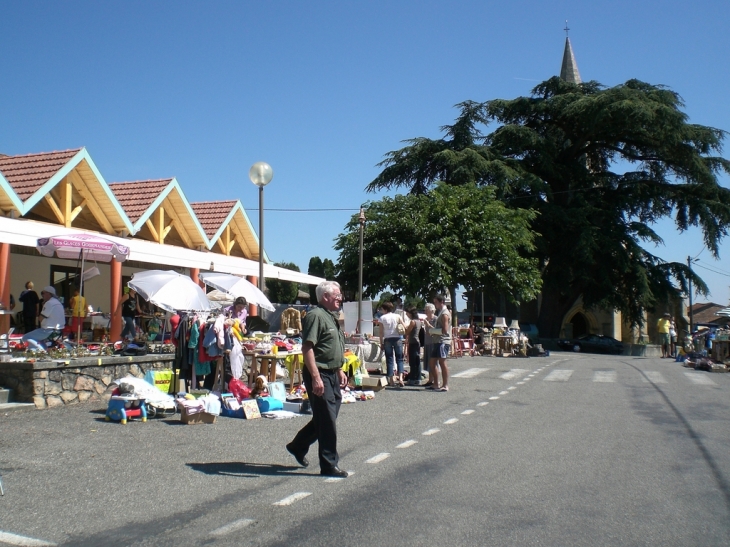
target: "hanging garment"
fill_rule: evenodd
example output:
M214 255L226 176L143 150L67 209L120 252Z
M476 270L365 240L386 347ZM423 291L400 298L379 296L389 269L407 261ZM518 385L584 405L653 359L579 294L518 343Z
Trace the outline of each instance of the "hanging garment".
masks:
M287 329L294 329L301 332L302 328L301 317L301 313L295 308L288 308L282 312L280 323L280 332L285 333Z
M241 345L235 337L232 340L232 346L230 354L231 368L231 375L235 378L241 378L244 369L245 359Z
M199 325L197 321L193 321L191 326L190 335L188 343L189 354L188 359L193 364L196 376L205 376L210 374L211 370L210 361L200 362L198 358L199 351L198 347L200 338L199 333Z

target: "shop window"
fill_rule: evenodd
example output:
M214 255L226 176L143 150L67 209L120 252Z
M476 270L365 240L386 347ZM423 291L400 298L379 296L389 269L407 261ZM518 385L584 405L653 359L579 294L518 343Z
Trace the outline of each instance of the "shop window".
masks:
M76 267L56 265L50 265L50 283L55 289L57 295L63 304L67 307L74 290L78 288L79 281L80 269Z

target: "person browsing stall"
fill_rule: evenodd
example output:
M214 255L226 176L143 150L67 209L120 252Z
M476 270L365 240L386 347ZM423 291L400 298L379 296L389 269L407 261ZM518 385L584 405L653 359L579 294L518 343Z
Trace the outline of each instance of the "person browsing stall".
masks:
M123 296L120 301L117 310L117 314L121 308L121 315L124 322L124 327L121 336L122 341L126 338L133 340L136 336L136 325L135 321L136 317L142 313L137 297L137 292L126 286L123 290Z
M324 281L317 286L316 291L317 300L321 307L310 310L302 320L302 354L304 362L303 378L312 410L312 420L300 430L292 441L286 445L287 451L293 455L299 464L305 467L309 465L306 455L310 447L315 441L319 441L319 455L320 471L322 475L344 478L348 477L348 472L339 468L339 458L337 450L336 422L342 399L341 391L347 384L347 377L341 368L344 363L344 336L339 324L339 312L342 301L342 297L339 284L333 281Z
M239 321L242 333L246 335L246 321L248 314L247 305L247 301L244 297L240 296L235 299L234 303L225 310L227 312L231 319Z
M75 337L83 325L84 319L87 315L86 298L80 295L79 289L75 289L72 297L70 300L70 306L72 314L71 321L71 328Z
M24 333L29 333L36 329L40 310L40 303L41 301L34 289L34 285L32 281L28 281L25 285L25 290L20 293L19 300L23 305Z
M41 328L47 329L62 330L65 326L65 315L63 305L57 298L54 286L46 286L41 292L41 296L44 302L41 313Z

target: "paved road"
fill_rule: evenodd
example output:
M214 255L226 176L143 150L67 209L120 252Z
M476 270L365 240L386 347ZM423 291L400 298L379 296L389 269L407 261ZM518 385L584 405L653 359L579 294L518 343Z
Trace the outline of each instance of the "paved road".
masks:
M549 358L507 359L480 357L450 361L454 375L449 393L427 393L416 388L379 392L374 401L344 406L339 420L342 467L355 473L347 480L326 480L315 469L301 470L283 448L305 418L281 421L220 419L212 426L183 426L169 420L127 424L106 423L94 406L0 415L0 468L6 492L0 499L0 545L151 546L221 545L460 545L621 546L632 545L730 545L730 428L728 422L730 375L693 372L669 360L556 353Z

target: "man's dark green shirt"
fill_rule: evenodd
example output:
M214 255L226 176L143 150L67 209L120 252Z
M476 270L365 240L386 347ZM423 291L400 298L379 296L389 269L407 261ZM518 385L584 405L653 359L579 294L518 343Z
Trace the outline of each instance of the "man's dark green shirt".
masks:
M344 335L340 328L338 311L334 313L322 308L315 308L306 314L302 321L302 344L308 341L313 344L314 356L318 368L327 369L340 369L344 362Z

